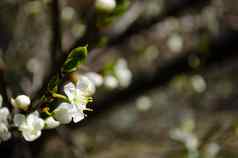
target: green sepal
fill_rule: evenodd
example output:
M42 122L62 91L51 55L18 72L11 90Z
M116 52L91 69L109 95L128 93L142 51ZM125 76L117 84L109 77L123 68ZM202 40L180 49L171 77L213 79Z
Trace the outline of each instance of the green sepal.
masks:
M47 88L50 93L57 93L58 91L58 87L60 80L57 74L56 76L52 77L53 78L49 81L48 86Z

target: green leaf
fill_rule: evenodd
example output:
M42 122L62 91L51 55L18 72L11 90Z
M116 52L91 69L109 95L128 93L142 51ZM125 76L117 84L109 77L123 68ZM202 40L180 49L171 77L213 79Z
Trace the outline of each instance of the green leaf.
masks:
M63 73L67 73L71 72L76 71L80 64L81 64L85 61L87 54L87 46L83 47L80 47L76 48L71 51L63 65L62 70Z

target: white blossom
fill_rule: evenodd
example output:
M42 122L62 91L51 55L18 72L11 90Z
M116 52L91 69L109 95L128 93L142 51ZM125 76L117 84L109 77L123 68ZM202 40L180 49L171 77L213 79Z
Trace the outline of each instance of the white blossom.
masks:
M55 120L51 115L50 117L46 118L45 121L45 127L46 129L50 129L58 127L60 124L60 122Z
M114 10L116 6L116 0L96 0L96 9L104 11L110 12Z
M30 114L26 117L22 114L16 114L14 117L14 123L19 129L22 133L23 136L26 141L33 141L40 137L41 133L42 128L43 130L44 124L44 120L39 117L39 113L36 111Z
M78 81L76 85L75 84L71 82L67 83L64 87L64 91L68 98L71 104L78 105L86 105L88 102L90 97L89 96L93 94L95 91L95 87L91 81L86 77L82 76Z
M103 78L100 74L93 72L89 72L84 75L87 76L89 80L93 83L94 83L95 86L98 87L102 85L103 83Z
M54 113L54 118L62 124L67 124L71 122L73 120L74 123L76 123L84 119L85 115L83 112L84 109L86 109L86 106L84 105L77 105L64 102L63 102L55 109L53 113Z
M59 105L53 112L54 114L54 118L62 124L66 124L71 122L73 120L74 123L76 123L84 119L85 115L82 110L86 110L86 104L89 102L90 98L89 96L93 94L95 90L95 86L94 85L87 77L83 76L81 76L76 84L75 86L75 84L71 82L67 83L64 87L64 91L67 96L69 100L69 103L64 102Z
M18 96L14 99L11 98L11 102L14 107L22 110L27 110L31 103L31 101L29 97L25 95L20 95Z

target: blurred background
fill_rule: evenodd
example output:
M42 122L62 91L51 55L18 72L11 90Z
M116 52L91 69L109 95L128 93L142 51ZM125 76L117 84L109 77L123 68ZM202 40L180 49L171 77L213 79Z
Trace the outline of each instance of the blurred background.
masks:
M40 139L32 143L27 143L21 138L14 138L0 144L0 157L23 158L132 158L238 158L238 152L238 82L238 0L117 0L114 6L107 5L111 0L105 0L105 7L100 2L92 0L0 0L0 67L4 77L5 83L0 85L7 87L8 94L14 96L20 93L28 94L34 98L39 94L52 73L57 69L64 56L77 46L88 45L89 52L87 62L80 70L80 73L91 72L97 72L106 78L114 73L112 70L120 63L127 69L127 80L122 82L109 78L105 84L97 89L92 106L93 112L87 112L88 117L80 123L63 126L55 130L44 131Z

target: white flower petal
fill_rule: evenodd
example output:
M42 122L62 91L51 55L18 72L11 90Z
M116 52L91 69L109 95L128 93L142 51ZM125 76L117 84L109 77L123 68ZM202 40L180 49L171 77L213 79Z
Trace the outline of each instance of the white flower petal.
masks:
M95 90L96 90L95 86L89 78L85 76L79 76L79 78L76 86L77 92L78 93L80 93L86 96L90 96L90 95L94 94Z
M7 122L7 119L10 113L8 109L9 108L4 107L2 108L0 108L0 122Z
M88 97L86 96L83 95L85 94L78 93L77 94L74 99L71 103L72 104L76 105L87 104L88 102Z
M26 130L22 132L23 136L26 141L33 141L40 137L41 135L41 131L36 131Z
M85 116L83 112L78 112L74 114L73 117L73 122L76 123L77 123L84 119Z
M44 123L43 119L39 118L39 114L36 110L35 112L29 115L28 116L26 119L27 124L32 126L35 130L40 130L44 127Z
M16 114L15 116L14 114L14 119L13 119L15 126L19 127L19 126L23 124L24 121L25 123L26 119L25 115L21 114Z
M10 139L11 135L11 134L8 129L7 125L4 123L0 123L0 143L1 141L5 141L9 139Z
M55 120L53 117L49 117L45 120L46 128L46 129L50 129L58 127L60 124L60 122Z
M64 91L67 96L68 96L69 100L73 100L74 97L76 92L76 88L74 84L75 83L70 82L65 85L64 86Z
M74 112L74 108L75 108L72 104L66 103L61 103L54 111L54 118L58 121L63 124L67 124L71 122L72 118L72 113Z
M75 110L73 116L73 121L74 123L78 123L80 121L84 119L85 115L83 112L83 111L86 107L86 105L82 104L80 105L75 105Z
M42 119L36 119L34 123L33 124L33 128L36 130L42 130L44 126L44 120Z

